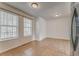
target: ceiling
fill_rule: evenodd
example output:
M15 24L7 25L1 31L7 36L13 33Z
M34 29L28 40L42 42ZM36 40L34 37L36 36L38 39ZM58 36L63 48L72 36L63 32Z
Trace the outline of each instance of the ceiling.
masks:
M32 8L31 5L32 2L5 2L8 4L22 10L36 17L42 17L46 19L50 19L55 18L62 16L66 16L70 14L70 2L37 2L38 4L38 8ZM57 15L59 16L56 16Z

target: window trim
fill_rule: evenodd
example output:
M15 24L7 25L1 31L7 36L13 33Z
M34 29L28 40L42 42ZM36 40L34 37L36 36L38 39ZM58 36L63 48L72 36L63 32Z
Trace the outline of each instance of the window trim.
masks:
M32 19L30 19L26 17L23 18L24 21L26 19L26 20L31 20L31 27L28 27L26 26L26 27L24 26L24 30L25 28L30 28L31 29L31 35L25 35L25 32L24 32L24 37L28 37L33 35L33 25L32 24L33 24L33 22ZM28 22L23 22L23 24ZM30 23L29 24L30 24ZM25 31L25 30L24 31Z
M0 12L5 12L5 13L13 15L17 17L18 19L17 18L18 22L17 20L18 24L17 26L11 25L1 25L0 23L0 37L1 37L1 26L4 27L8 27L6 28L11 27L15 27L16 29L16 36L14 37L9 37L7 38L3 37L5 38L0 38L0 42L1 41L4 41L14 39L16 38L17 39L19 35L19 27L18 29L19 25L19 16L16 14L12 12L9 12L5 10L0 9ZM12 31L13 31L13 30L12 29Z

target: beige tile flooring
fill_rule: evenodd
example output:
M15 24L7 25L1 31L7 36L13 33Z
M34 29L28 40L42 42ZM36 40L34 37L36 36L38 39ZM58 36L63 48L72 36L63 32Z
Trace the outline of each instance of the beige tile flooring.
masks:
M1 54L0 55L1 56L66 56L70 55L70 41L68 40L54 39L45 39L39 42L40 41L33 41L29 43L16 48L8 51Z

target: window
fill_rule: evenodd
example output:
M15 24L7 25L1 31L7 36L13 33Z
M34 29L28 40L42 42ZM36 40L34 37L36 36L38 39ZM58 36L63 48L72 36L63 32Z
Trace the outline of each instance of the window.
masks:
M12 38L16 38L18 35L18 16L15 14L3 11L0 10L0 39Z
M24 18L24 36L31 36L32 34L32 20L28 19L29 18Z

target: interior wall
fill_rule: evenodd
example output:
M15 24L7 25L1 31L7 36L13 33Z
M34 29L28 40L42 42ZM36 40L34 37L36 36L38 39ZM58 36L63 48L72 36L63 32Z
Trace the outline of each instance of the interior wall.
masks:
M46 28L46 23L47 23L45 19L41 17L40 17L36 19L36 39L38 40L42 40L46 38L46 33L47 35Z
M39 17L38 19L37 17L36 24L36 39L38 40L42 40L46 38L54 38L59 39L70 40L71 38L71 17L69 14L68 16L64 16L51 19L52 20L47 20L43 18Z
M61 16L63 17L58 17L54 19L48 20L47 23L47 37L51 38L55 38L62 39L70 40L71 28L71 17L69 16Z
M23 24L24 26L23 21L23 17L21 16L19 16L19 27L17 28L19 28L18 32L19 30L18 34L18 38L10 40L2 41L0 41L0 53L4 52L10 49L15 48L22 45L27 43L31 41L32 41L32 36L28 37L24 37L23 30L24 32L23 26L24 28ZM11 10L13 11L14 10L15 12L16 9ZM4 3L3 6L1 3L0 7L2 5L3 7ZM8 7L10 8L12 7ZM6 7L6 9L7 9L7 8ZM11 9L9 9L9 10L10 10ZM18 11L18 10L17 9L17 11ZM20 12L20 11L19 10L19 12Z

